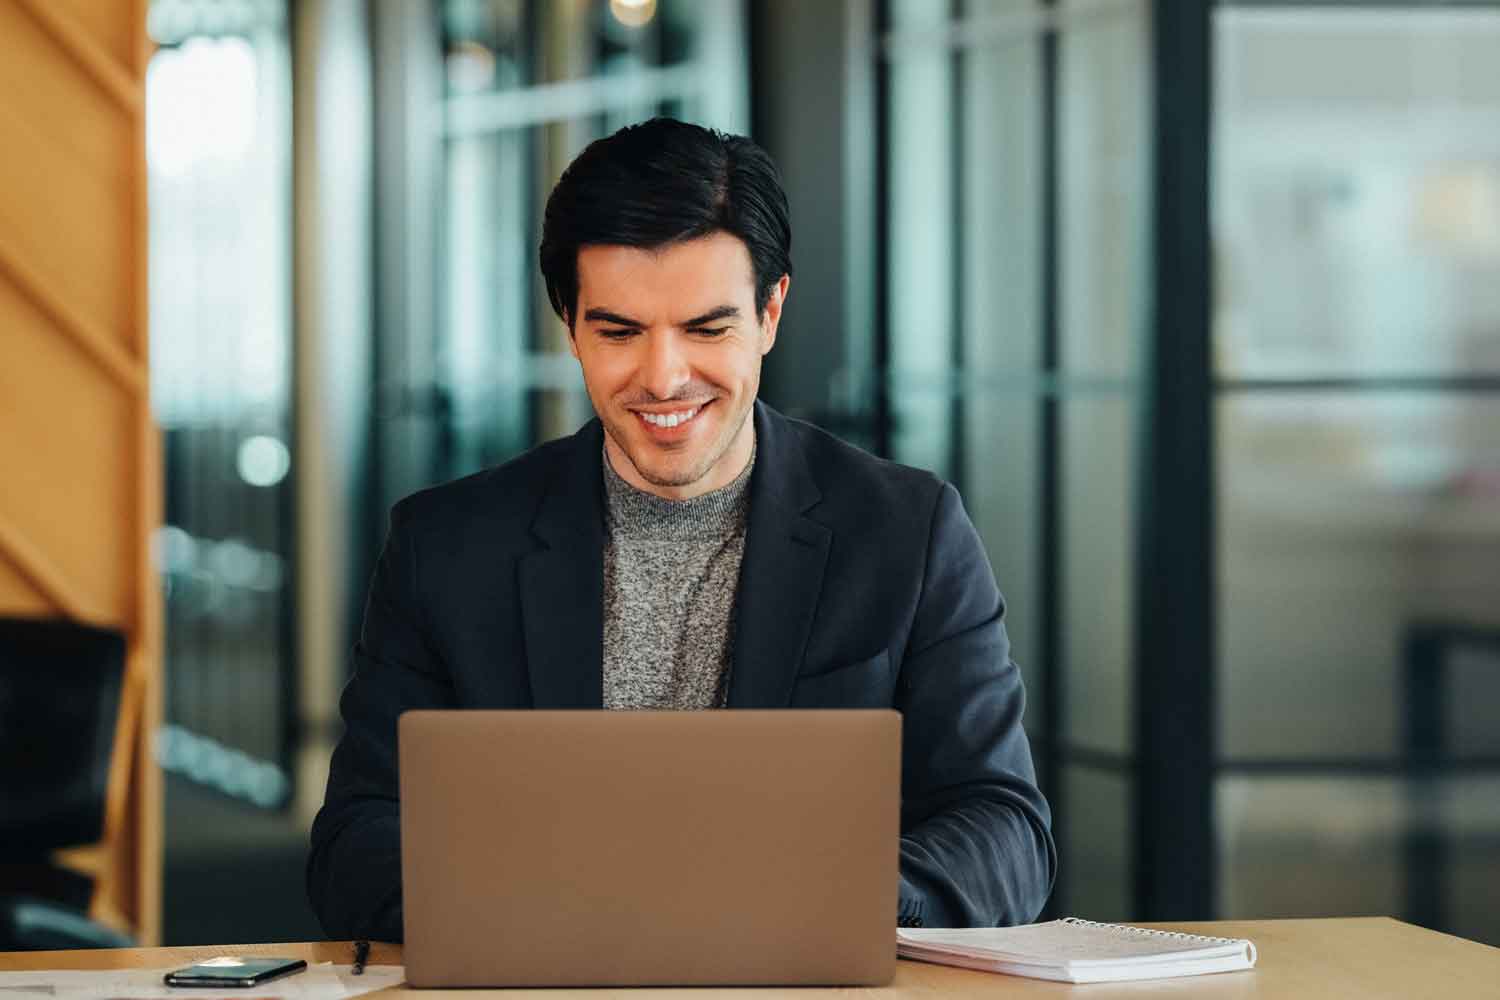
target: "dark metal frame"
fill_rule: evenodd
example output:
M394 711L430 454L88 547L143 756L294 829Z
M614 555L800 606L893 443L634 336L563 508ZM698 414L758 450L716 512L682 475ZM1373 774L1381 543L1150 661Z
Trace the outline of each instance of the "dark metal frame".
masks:
M1213 388L1218 393L1312 392L1416 392L1489 393L1500 392L1500 375L1374 375L1368 376L1258 377L1215 378Z
M1415 815L1429 814L1442 805L1437 800L1436 779L1464 772L1493 775L1500 771L1500 761L1454 758L1447 744L1445 696L1449 649L1462 644L1500 650L1500 631L1439 623L1420 623L1409 628L1404 644L1405 759L1401 761ZM1442 830L1419 822L1406 833L1403 846L1403 868L1405 884L1404 917L1423 926L1439 929L1448 926L1447 903L1451 879L1450 848Z
M954 220L963 219L965 211L964 180L966 145L966 131L964 127L966 62L964 50L956 49L951 52L952 70L950 77L950 115L953 133L950 166L950 214ZM953 333L950 360L953 372L963 372L965 364L965 325L967 313L964 297L964 277L961 263L966 251L965 226L953 225L951 234L953 267L950 276L950 322ZM965 487L967 470L965 400L963 393L954 393L949 401L951 429L949 440L948 468L951 480L960 491ZM950 17L956 18L962 16L963 0L949 0Z
M1052 806L1054 828L1064 828L1067 821L1063 787L1065 678L1062 658L1061 483L1061 398L1056 386L1040 395L1039 446L1040 461L1038 548L1038 656L1040 660L1043 694L1043 737L1040 754L1039 778ZM1061 378L1059 192L1060 131L1058 125L1060 45L1056 32L1048 31L1041 37L1041 151L1042 155L1040 361L1044 379ZM1067 870L1060 864L1054 887L1053 899L1066 899ZM1048 8L1056 8L1056 0L1045 0Z
M892 453L893 433L893 412L890 388L890 298L887 279L891 259L889 234L890 142L891 75L888 60L875 58L875 193L875 249L874 255L875 283L873 364L875 372L872 440L875 453L888 458ZM889 0L874 0L875 37L882 37L892 21Z
M1215 537L1211 337L1212 293L1209 186L1212 77L1211 3L1207 0L1174 0L1155 4L1153 17L1154 199L1153 337L1148 347L1145 411L1141 426L1140 502L1137 544L1135 672L1136 682L1135 741L1139 767L1135 789L1134 845L1137 916L1145 920L1200 919L1214 914L1216 865L1213 814L1215 738Z

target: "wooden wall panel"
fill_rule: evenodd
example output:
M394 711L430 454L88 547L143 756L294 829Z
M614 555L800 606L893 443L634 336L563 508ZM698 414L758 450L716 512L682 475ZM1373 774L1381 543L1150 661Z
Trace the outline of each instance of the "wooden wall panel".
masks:
M150 751L162 699L160 587L150 557L150 539L161 519L160 441L150 413L147 355L147 232L144 124L145 0L0 0L0 221L0 470L0 614L65 616L120 628L128 639L126 679L113 760L103 843L71 849L62 860L97 877L91 914L129 930L148 946L160 938L161 778Z
M139 69L144 55L141 50L144 39L135 4L118 0L45 0L68 21L75 24L123 68L130 70Z
M0 92L9 96L0 105L0 132L8 155L0 156L0 240L45 276L51 287L90 322L123 343L133 332L134 227L128 217L136 171L131 166L136 117L130 117L77 63L67 50L26 12L26 0L0 1L0 38L5 39L5 58L0 59Z
M12 431L0 436L0 468L10 470L0 488L0 507L9 526L39 550L76 596L78 617L101 622L128 622L134 617L136 568L133 564L133 539L121 526L131 518L135 499L134 397L65 337L59 337L44 315L30 305L4 275L0 275L0 328L6 331L0 362L0 419Z
M0 608L4 608L6 614L28 617L49 617L62 613L62 609L58 607L49 599L42 595L35 585L6 559L0 556Z

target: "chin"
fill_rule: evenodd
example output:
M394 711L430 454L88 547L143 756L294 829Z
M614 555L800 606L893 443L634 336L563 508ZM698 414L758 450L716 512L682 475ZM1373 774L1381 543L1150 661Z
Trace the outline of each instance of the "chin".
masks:
M656 486L678 488L690 486L702 479L709 470L688 466L665 466L636 463L636 467L644 479Z

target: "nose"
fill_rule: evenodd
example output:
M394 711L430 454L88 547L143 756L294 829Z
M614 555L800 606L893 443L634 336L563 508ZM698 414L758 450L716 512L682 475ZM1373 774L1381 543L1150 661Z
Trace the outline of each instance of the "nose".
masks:
M644 356L641 361L638 375L641 387L657 400L672 399L691 379L691 370L681 344L673 331L651 331L644 338Z

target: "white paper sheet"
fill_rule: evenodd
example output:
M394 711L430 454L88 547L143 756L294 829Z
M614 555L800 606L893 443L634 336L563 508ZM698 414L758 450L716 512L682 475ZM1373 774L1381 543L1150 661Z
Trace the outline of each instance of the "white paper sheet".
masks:
M232 995L237 1000L266 1000L273 997L283 1000L342 1000L404 983L404 966L368 965L361 976L352 975L352 966L320 963L294 975L270 981L254 988L167 987L162 980L165 973L181 966L146 969L95 971L48 971L0 972L0 1000L85 1000L168 1000L215 1000Z

